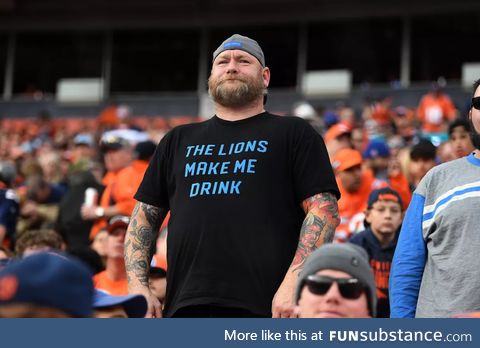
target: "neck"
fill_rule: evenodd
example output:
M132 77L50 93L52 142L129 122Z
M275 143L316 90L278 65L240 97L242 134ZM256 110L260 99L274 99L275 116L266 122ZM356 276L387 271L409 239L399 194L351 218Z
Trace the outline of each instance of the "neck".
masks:
M393 240L395 237L395 233L392 233L386 234L375 232L372 228L372 231L375 236L380 243L381 246L384 247L388 246Z
M215 102L215 114L220 118L227 121L236 121L249 118L259 114L265 111L263 103L263 95L260 99L256 100L250 104L238 107L226 107L219 104Z
M478 159L480 159L480 151L479 149L475 149L474 154L474 156Z
M108 278L115 281L118 280L125 279L126 277L125 263L123 258L107 258L106 266L106 270Z

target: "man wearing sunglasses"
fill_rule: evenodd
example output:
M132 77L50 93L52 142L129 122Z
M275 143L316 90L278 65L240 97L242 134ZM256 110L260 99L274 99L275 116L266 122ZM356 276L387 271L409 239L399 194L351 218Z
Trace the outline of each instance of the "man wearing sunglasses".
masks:
M478 206L480 206L480 87L480 79L474 83L472 105L469 114L472 142L477 149L468 156L439 165L430 170L421 180L414 193L403 223L393 261L390 277L390 295L391 317L449 317L456 314L480 310L480 269L478 265L478 253L480 242Z
M357 245L349 244L329 244L319 248L307 259L304 269L300 275L296 293L297 306L296 311L300 318L361 318L376 317L376 292L374 276L365 251Z

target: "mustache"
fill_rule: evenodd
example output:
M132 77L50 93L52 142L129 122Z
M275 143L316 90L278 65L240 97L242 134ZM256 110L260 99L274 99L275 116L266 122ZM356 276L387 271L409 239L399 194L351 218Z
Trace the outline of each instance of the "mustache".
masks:
M239 77L226 77L228 78L224 78L218 81L220 83L222 83L228 81L239 81L244 83L248 82L244 79Z

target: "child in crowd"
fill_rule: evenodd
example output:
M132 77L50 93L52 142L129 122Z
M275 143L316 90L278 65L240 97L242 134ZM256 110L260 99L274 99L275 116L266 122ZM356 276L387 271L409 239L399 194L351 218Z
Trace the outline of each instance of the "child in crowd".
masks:
M368 205L365 215L365 223L366 230L356 234L350 239L350 243L358 245L364 248L368 254L370 264L374 272L377 291L377 317L389 317L390 313L389 303L388 288L390 269L394 253L398 238L398 233L402 222L403 216L402 201L400 195L394 190L388 187L385 187L371 192L368 199Z
M455 159L467 156L474 151L475 148L472 143L470 136L471 129L470 125L468 121L464 119L457 119L451 123L450 123L448 131L449 137L449 141L453 148L453 153Z

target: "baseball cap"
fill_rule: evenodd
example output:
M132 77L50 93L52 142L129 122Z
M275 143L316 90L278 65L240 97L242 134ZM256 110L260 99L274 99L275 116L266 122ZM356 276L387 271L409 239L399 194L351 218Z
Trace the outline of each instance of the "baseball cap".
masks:
M124 228L128 227L130 220L131 219L127 216L123 215L116 215L111 218L108 223L107 230L110 233L114 231L115 229L120 228Z
M403 205L402 200L398 192L394 190L389 187L385 187L383 188L377 189L371 192L368 198L368 209L372 208L373 204L378 201L392 201L398 203L403 209Z
M46 253L38 253L8 264L0 273L0 305L19 303L33 304L58 309L77 317L90 317L92 313L93 286L92 275L87 266L75 259L62 254Z
M332 163L332 167L335 171L337 173L341 172L355 166L362 164L363 160L361 155L359 151L352 149L342 149L337 152L333 157Z
M327 145L329 143L340 136L344 134L350 134L351 132L351 128L347 125L343 123L337 123L330 127L327 131L324 136L324 140Z
M265 58L262 50L258 43L254 40L250 38L238 34L234 34L223 42L214 52L212 61L214 61L219 54L227 50L241 50L247 52L256 58L264 68L265 66Z
M372 159L380 157L389 157L390 155L390 150L388 146L384 141L380 140L374 140L369 143L362 156L366 159Z
M376 314L376 286L373 272L369 264L368 256L365 250L358 246L350 243L345 243L341 244L327 244L322 246L313 252L307 259L304 268L300 274L296 290L296 301L298 304L303 287L308 276L315 274L319 271L326 269L342 271L358 279L365 286L370 313L374 318Z
M147 302L144 296L139 294L137 295L115 296L99 290L95 290L93 300L93 308L100 309L105 307L118 306L118 305L123 307L126 313L129 318L144 318L147 311Z
M100 142L100 149L102 152L106 152L110 150L118 150L124 148L128 148L130 147L130 143L125 139L121 137L114 135L108 135L110 136L103 137Z
M92 135L88 133L80 133L75 136L73 141L74 143L74 145L88 145L86 146L93 147L94 145L94 139Z
M324 123L327 128L330 128L336 124L338 124L339 120L338 115L331 111L327 111L324 115Z

